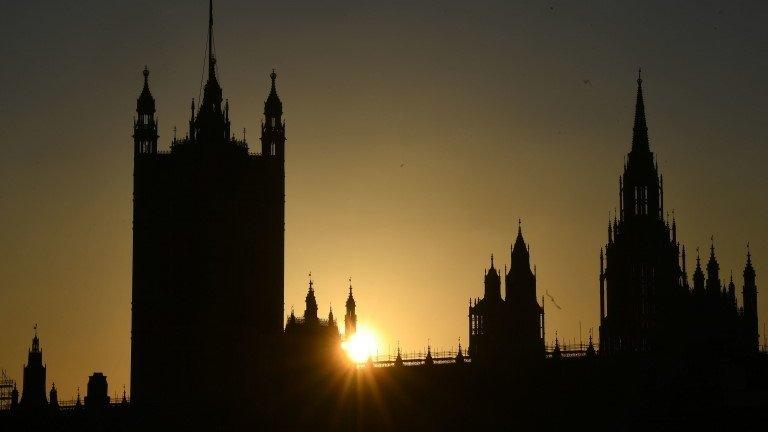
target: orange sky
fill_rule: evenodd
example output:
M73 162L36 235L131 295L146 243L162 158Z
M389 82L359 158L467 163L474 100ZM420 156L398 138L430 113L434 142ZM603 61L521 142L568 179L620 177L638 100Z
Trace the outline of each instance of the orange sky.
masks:
M760 287L768 266L766 141L768 43L762 25L768 14L766 5L701 3L695 11L688 5L617 3L592 9L548 2L387 2L293 2L273 6L235 0L218 2L216 37L221 83L230 102L233 131L246 127L253 148L272 67L276 67L287 127L286 311L302 312L308 272L312 272L321 313L342 315L348 276L353 278L360 320L378 331L383 352L399 340L406 351L422 350L430 338L434 347L446 350L467 339L467 299L482 294L482 275L492 252L503 266L520 219L538 271L539 294L552 293L563 310L547 305L547 335L577 340L580 321L584 337L598 319L598 253L607 236L607 216L618 203L618 177L630 142L636 68L643 65L651 142L665 179L666 209L676 209L680 239L689 249L689 274L697 244L705 250L714 234L723 275L743 269L745 241L750 240ZM207 7L180 0L166 2L85 0L74 4L49 1L0 5L1 56L8 60L0 72L4 89L0 104L0 329L0 366L19 381L34 322L38 323L50 382L55 381L63 399L71 398L95 369L108 375L111 394L128 382L130 318L132 119L144 64L148 64L159 113L161 141L166 146L175 124L183 131L191 98L199 96ZM768 298L760 300L761 324L768 315Z

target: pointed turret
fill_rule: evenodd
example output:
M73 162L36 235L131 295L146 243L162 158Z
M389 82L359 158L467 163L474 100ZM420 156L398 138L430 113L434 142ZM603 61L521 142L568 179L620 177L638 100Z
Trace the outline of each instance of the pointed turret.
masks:
M519 218L518 223L518 232L515 242L511 248L511 260L509 270L506 276L506 290L505 301L511 305L520 306L526 303L536 302L536 283L535 278L530 266L530 252L522 234L521 221Z
M146 66L143 71L144 81L143 88L137 100L136 118L134 122L134 131L133 135L134 141L134 155L156 154L158 137L157 124L155 117L155 100L152 95L149 88L149 71Z
M292 306L290 314L287 320L286 326L286 330L288 330L294 327L297 323L297 318L295 314L294 308Z
M355 300L353 296L351 278L349 278L349 293L346 302L345 327L345 337L348 338L352 336L356 331L357 318L356 313L356 304Z
M499 273L494 264L494 257L492 253L491 256L490 267L485 275L484 282L485 291L484 298L488 301L501 301L501 282Z
M455 362L459 365L464 364L464 357L460 340L459 340L457 356L456 354L455 358Z
M305 300L306 306L304 316L304 320L307 322L314 322L318 321L318 307L313 286L313 281L310 273L309 280L309 285L307 294Z
M512 247L511 258L511 265L514 265L515 261L520 261L521 263L529 266L529 254L528 247L525 242L522 232L521 225L521 218L518 221L518 231L515 242Z
M28 363L24 366L23 379L23 386L20 404L23 407L29 409L38 409L46 406L48 402L46 396L46 367L43 363L42 351L40 348L40 343L37 331L37 325L35 325L31 347L28 353Z
M59 408L58 399L58 393L54 383L52 383L52 386L49 395L49 405L52 410L56 410Z
M742 291L743 301L744 337L745 343L745 349L751 352L759 350L759 337L757 299L756 273L752 263L749 243L747 243L747 258L743 274L743 289Z
M271 85L270 92L265 102L264 113L266 118L273 118L279 121L283 113L283 108L282 103L278 95L276 88L276 81L277 75L275 70L273 69L270 75Z
M262 155L276 157L280 159L284 159L285 131L285 124L282 119L283 111L283 106L276 89L276 81L277 75L274 69L270 75L271 83L271 88L264 105L264 121L262 124L262 134L261 138L262 146Z
M434 364L434 360L431 351L431 346L432 345L428 344L427 354L426 354L424 366L431 366Z
M335 319L333 313L332 306L331 306L329 311L328 320L328 324L331 325L336 325Z
M223 96L222 95L222 89L217 79L216 72L216 60L214 52L213 27L214 23L213 14L213 0L209 0L209 14L208 37L207 45L208 49L208 78L204 88L202 101L194 123L194 135L193 140L202 143L216 145L229 140L229 124L222 107Z
M713 296L716 296L720 294L722 289L719 274L719 264L716 258L715 253L714 240L711 236L710 256L707 265L707 273L706 288L708 293Z
M696 259L696 267L694 271L693 278L693 292L698 295L704 294L705 290L705 277L701 265L701 260L699 250L699 248L696 249L697 254Z
M142 90L138 99L137 100L137 114L154 115L156 111L155 100L151 93L149 86L149 77L150 73L146 65L143 71L144 82Z

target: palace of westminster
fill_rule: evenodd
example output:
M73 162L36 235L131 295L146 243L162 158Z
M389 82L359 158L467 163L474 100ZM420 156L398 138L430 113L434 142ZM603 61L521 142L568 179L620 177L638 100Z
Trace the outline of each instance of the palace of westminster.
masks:
M564 351L556 337L552 348L546 345L544 300L537 300L536 278L521 225L511 248L509 267L501 272L491 256L481 297L471 299L468 310L469 346L448 356L404 358L399 348L395 359L358 365L342 360L341 343L356 331L356 305L350 281L342 332L332 310L321 319L311 276L303 315L284 312L285 153L286 125L274 70L264 107L259 152L231 134L228 105L218 80L213 38L213 4L211 0L208 33L208 75L201 101L191 103L188 130L183 138L174 137L168 150L160 150L155 107L146 67L134 123L134 178L131 362L130 388L115 400L110 400L106 375L96 372L90 377L84 398L70 403L59 402L55 385L48 385L40 340L36 328L20 385L9 379L0 382L0 430L134 430L138 429L231 430L257 425L267 430L292 430L309 427L324 430L452 429L461 425L494 430L494 425L544 425L538 401L545 400L564 412L562 420L593 403L598 404L596 426L610 429L628 418L699 415L710 406L665 396L668 390L705 399L737 381L745 394L760 394L767 405L768 368L759 348L756 275L748 245L741 280L722 276L713 243L706 258L696 254L692 278L688 273L686 249L677 238L677 221L665 215L662 177L649 144L642 79L638 77L632 143L619 184L619 210L607 227L607 242L599 253L599 340L580 350ZM619 393L633 400L634 408L617 409ZM728 366L728 381L705 365ZM583 390L575 397L571 384Z

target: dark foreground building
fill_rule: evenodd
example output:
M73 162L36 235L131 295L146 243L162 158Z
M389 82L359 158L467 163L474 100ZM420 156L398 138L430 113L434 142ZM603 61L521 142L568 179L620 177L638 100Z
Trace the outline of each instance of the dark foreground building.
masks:
M53 385L46 401L46 372L38 337L34 338L25 370L22 397L14 387L11 408L0 410L0 431L308 431L559 430L567 427L595 430L652 430L698 426L702 429L752 430L768 422L768 367L765 356L757 353L756 277L749 254L744 276L743 309L736 309L735 283L723 290L713 247L705 276L698 265L692 290L688 290L683 251L676 240L676 224L663 221L662 186L648 144L641 87L633 145L622 182L622 214L610 227L606 267L601 266L601 349L575 353L556 347L550 355L545 352L543 307L536 301L536 279L521 229L513 246L502 300L500 275L493 262L485 277L485 297L470 305L470 355L434 356L430 348L423 359L403 359L399 350L395 361L369 362L360 367L336 360L341 339L335 317L320 319L313 284L309 287L303 319L292 313L283 329L283 292L285 129L273 71L271 88L265 104L260 154L252 154L246 143L231 136L228 107L217 79L211 10L208 43L208 76L201 104L192 104L188 135L173 140L168 151L159 150L155 101L149 89L149 73L146 69L134 129L134 234L131 399L110 400L105 375L96 372L89 378L85 402L62 403ZM345 313L345 332L350 336L358 321L351 286ZM693 325L705 340L691 339ZM677 355L645 355L665 352Z
M179 402L182 407L238 406L262 391L258 381L262 366L274 349L283 330L285 125L282 119L282 104L277 94L275 73L271 73L271 89L265 103L260 152L254 155L246 141L236 139L231 132L228 102L224 100L218 79L213 39L213 3L208 31L208 74L202 101L197 105L192 101L188 132L184 138L174 137L167 152L159 149L155 101L149 90L149 73L145 68L143 89L138 99L134 133L134 194L131 395L134 406L153 410Z
M636 104L632 143L619 184L620 213L608 226L608 242L600 254L600 350L602 355L617 355L637 353L662 353L666 355L685 355L692 352L716 354L755 353L758 347L757 289L749 251L743 275L743 306L738 309L734 282L732 275L728 286L722 283L713 243L710 248L706 279L698 256L691 290L687 277L685 247L678 241L676 220L665 219L663 182L653 153L650 149L643 94L642 79L638 78Z
M342 338L332 309L330 309L327 320L320 318L318 314L318 304L315 296L314 283L310 276L308 290L305 300L305 310L302 317L297 317L292 309L286 323L284 340L286 361L294 360L299 363L296 367L312 367L312 365L335 361L341 361L343 353L341 349Z
M511 254L509 271L505 273L505 295L503 300L501 294L501 279L492 255L490 266L486 273L484 283L485 291L482 299L470 300L469 313L469 334L470 338L469 355L474 363L485 366L526 367L540 362L544 359L545 351L544 345L545 333L543 308L536 300L536 275L531 269L529 248L525 243L519 223L517 238L511 249Z

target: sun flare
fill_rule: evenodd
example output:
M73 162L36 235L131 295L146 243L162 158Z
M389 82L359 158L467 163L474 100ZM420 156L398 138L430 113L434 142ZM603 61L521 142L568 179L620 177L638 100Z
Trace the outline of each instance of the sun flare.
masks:
M351 360L356 363L362 363L368 360L368 358L375 355L377 350L377 339L375 334L371 329L364 327L358 326L354 335L342 343L342 347L350 359Z

